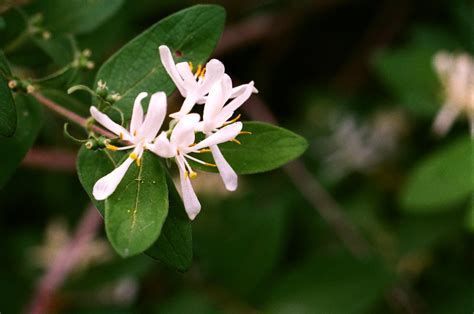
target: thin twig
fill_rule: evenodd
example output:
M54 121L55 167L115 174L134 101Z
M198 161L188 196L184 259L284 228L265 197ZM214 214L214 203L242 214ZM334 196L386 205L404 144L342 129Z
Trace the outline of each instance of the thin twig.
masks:
M310 172L301 160L297 160L284 166L284 170L293 183L311 205L332 228L344 244L351 252L355 256L360 258L365 256L369 253L370 245L357 228L349 219L339 205ZM265 104L258 96L254 95L242 108L251 119L269 122L273 124L278 124L275 117Z
M52 313L50 307L57 289L61 286L79 261L84 248L86 248L88 244L96 235L101 225L102 220L95 207L91 203L86 210L76 229L75 234L71 241L59 252L48 270L40 280L33 298L32 302L27 309L27 313L34 314Z
M55 149L39 148L35 147L30 149L25 157L22 162L22 166L31 168L58 171L75 172L76 152L71 151L67 150Z
M89 127L88 123L87 119L61 106L38 92L35 92L31 94L42 104L49 109L55 112L69 120L85 128ZM91 127L94 131L110 138L117 137L114 134L99 127L93 124Z

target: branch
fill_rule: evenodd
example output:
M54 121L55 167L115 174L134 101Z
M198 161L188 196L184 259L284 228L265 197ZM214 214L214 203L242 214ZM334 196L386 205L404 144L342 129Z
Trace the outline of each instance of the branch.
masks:
M370 249L370 245L357 228L346 216L339 205L309 171L301 160L297 160L284 166L284 170L295 186L300 191L304 197L321 216L332 228L344 244L351 252L355 256L360 258L368 254ZM275 117L265 104L258 96L254 95L242 108L251 119L265 121L274 124L278 124Z
M49 109L53 111L71 121L85 128L89 127L87 119L63 107L51 100L47 98L39 92L35 92L31 94L42 104ZM112 138L116 137L116 135L99 127L95 125L90 126L94 131L107 137Z
M76 156L76 152L65 150L57 149L31 148L25 157L22 162L22 166L39 169L58 171L75 172L76 170L75 166Z
M57 289L61 286L78 262L83 250L87 247L88 243L94 238L100 227L102 220L93 204L89 205L77 227L74 236L68 244L60 250L48 270L40 280L37 287L33 300L29 306L27 313L34 314L42 314L51 313L50 307Z

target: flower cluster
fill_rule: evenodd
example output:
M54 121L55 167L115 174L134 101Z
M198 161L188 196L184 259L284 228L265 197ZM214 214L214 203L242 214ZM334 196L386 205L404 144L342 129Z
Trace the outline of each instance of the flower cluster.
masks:
M194 74L192 64L187 62L175 64L170 49L166 46L160 46L159 51L162 64L183 97L184 101L179 111L168 115L173 119L170 123L170 129L159 134L167 112L167 99L165 93L161 92L154 93L151 97L146 115L144 114L141 101L149 95L145 92L139 93L134 102L132 116L128 130L115 122L95 107L90 107L90 113L96 121L116 135L125 145L120 147L108 144L105 147L110 150L128 150L132 151L121 165L111 172L97 181L93 188L93 196L98 200L103 200L112 195L129 168L134 162L140 167L143 153L146 149L163 158L173 158L178 166L180 176L181 192L186 211L190 219L194 219L200 210L201 206L190 181L197 175L193 170L188 160L209 166L217 167L227 190L234 191L237 187L237 175L225 159L219 149L218 144L230 141L235 141L236 136L240 134L243 126L241 122L237 122L238 118L233 118L235 111L256 91L253 81L233 88L231 79L225 72L224 64L214 58L208 62L205 67L199 66ZM216 164L209 164L189 154L211 152ZM196 104L204 104L202 119L198 113L190 113ZM204 139L196 143L196 135L199 131L205 135Z
M445 102L442 108L436 117L432 127L437 135L443 135L447 133L458 116L463 112L469 116L472 130L474 133L474 61L469 55L464 53L460 54L453 54L442 51L436 54L433 59L433 66L443 86L445 94Z

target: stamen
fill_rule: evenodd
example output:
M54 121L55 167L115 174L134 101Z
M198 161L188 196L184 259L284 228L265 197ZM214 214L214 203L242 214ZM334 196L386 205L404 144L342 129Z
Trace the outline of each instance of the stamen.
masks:
M213 167L217 167L217 165L215 164L205 162L194 157L189 155L185 155L185 157L196 162L204 165ZM190 168L188 163L187 162L185 158L185 161L189 168Z
M193 63L192 62L188 62L189 67L192 73L193 69Z
M199 64L195 75L197 76L195 77L199 77L201 74L202 69L202 65L200 64Z
M207 153L211 152L211 150L206 148L204 148L199 150L198 149L197 153Z
M134 130L133 135L134 136L136 137L137 133L137 130Z
M138 157L136 153L134 152L133 152L128 156L133 160L137 160Z
M192 171L189 173L189 177L192 179L196 178L198 174L196 172Z
M233 123L239 120L241 116L241 114L237 114L239 115L235 118L229 121L228 121L223 124L225 126Z
M119 137L122 141L124 137L122 132L120 132Z
M142 166L141 165L141 160L143 160L139 157L135 160L138 167Z
M106 143L105 145L106 149L113 151L117 151L119 148L116 146Z
M241 135L250 135L253 133L249 131L242 131L238 133Z
M204 78L206 71L206 67L203 67L200 77L203 78Z
M242 143L240 141L234 138L235 139L230 140L230 141L240 145Z
M187 147L192 147L196 145L196 143L192 143L194 144L191 144Z

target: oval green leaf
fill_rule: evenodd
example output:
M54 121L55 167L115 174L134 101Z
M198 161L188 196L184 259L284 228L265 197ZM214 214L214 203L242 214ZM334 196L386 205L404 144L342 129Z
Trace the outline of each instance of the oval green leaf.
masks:
M8 63L3 53L0 50L0 135L10 137L14 135L17 125L17 116L16 112L14 99L10 89L8 86L9 78L7 78L11 75Z
M229 142L219 145L220 150L233 169L239 174L253 174L273 170L300 156L307 149L308 143L304 138L286 129L270 124L259 122L244 122L243 130L252 133L240 135L237 138L240 144ZM216 168L204 166L197 163L192 163L194 167L205 171L216 172ZM208 162L214 162L209 154L200 154L195 157Z
M167 176L167 182L169 193L169 212L159 238L145 253L152 258L160 261L168 267L175 269L181 272L186 271L191 266L193 257L192 230L191 222L186 214L182 200L177 191L171 178Z
M116 190L105 202L105 226L107 235L114 249L123 257L131 256L142 252L149 248L159 236L164 222L168 213L168 193L165 174L161 165L159 158L152 154L145 151L141 167L132 164Z
M119 161L123 154L115 153L113 154L106 150L90 150L83 146L82 146L77 156L76 165L79 180L88 195L103 217L104 216L105 208L105 201L96 201L92 194L93 187L97 180L98 180L112 171L118 166Z
M2 157L2 161L0 165L0 189L14 173L16 169L26 154L29 149L33 144L40 130L42 122L42 109L35 99L29 96L22 94L17 94L15 98L17 109L18 128L14 135L8 138L0 137L0 154Z
M473 143L469 138L465 137L454 142L420 162L412 173L407 182L401 196L401 201L403 209L408 212L419 213L433 213L457 208L456 203L467 199L474 189L469 173L471 170L471 159L473 150Z
M176 13L160 21L131 41L110 58L99 70L96 77L96 82L100 80L106 82L110 90L118 92L123 98L115 104L124 111L125 117L130 118L133 101L137 94L143 91L153 92L162 90L168 95L176 88L161 64L158 49L159 45L168 45L173 52L180 52L181 57L175 57L175 61L191 61L195 64L204 63L215 47L221 35L225 20L225 12L223 8L215 5L197 5Z
M77 34L90 32L96 28L116 13L125 0L71 0L67 1L59 0L43 0L38 3L37 10L43 13L46 27L54 33L73 33Z

